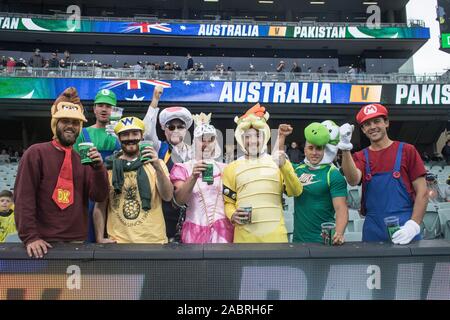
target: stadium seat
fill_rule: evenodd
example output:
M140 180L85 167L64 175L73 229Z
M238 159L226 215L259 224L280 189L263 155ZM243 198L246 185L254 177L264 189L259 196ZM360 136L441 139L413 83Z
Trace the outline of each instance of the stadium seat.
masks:
M353 221L361 219L360 214L359 216L358 210L352 209L349 208L349 221Z
M440 218L438 212L426 212L426 213L420 226L421 228L421 233L422 237L424 240L428 240L435 239L441 237L442 233L441 231L442 229Z
M438 205L437 203L429 202L427 205L426 212L437 212L438 210Z
M449 240L450 240L450 219L448 222L447 220L444 226L443 235L444 233L444 239Z
M362 240L362 232L347 232L349 233L345 233L344 236L346 242L361 242Z
M362 232L365 219L358 219L353 221L354 225L354 232Z
M450 208L445 208L447 209L439 209L438 213L441 224L441 230L444 230L444 237L448 239L449 236L450 238L449 230L447 229L447 225L450 221Z
M13 233L15 234L11 234L7 236L4 242L7 243L20 243L22 242L19 237L17 233Z
M450 209L450 202L440 202L442 203L438 203L438 208L439 210L444 209Z
M347 224L345 232L347 233L348 232L352 232L356 231L354 229L354 221L350 221L350 219Z

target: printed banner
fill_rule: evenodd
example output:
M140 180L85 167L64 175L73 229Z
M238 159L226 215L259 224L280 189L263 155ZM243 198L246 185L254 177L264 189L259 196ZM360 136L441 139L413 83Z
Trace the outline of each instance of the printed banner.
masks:
M277 26L253 24L216 24L174 23L99 21L83 20L77 25L73 19L62 20L52 19L0 17L0 30L15 30L49 32L106 33L154 35L201 37L224 37L247 38L276 37L306 39L429 39L430 33L428 28L420 27L393 27L379 28L334 26Z
M392 85L368 85L346 83L288 82L230 81L198 81L137 79L119 80L67 78L10 78L0 78L0 99L44 99L53 100L66 88L72 86L77 88L81 99L86 100L93 100L98 90L103 89L109 89L115 92L119 101L150 101L153 94L154 86L160 85L165 89L161 98L162 102L196 103L200 102L211 103L253 103L257 102L279 104L350 104L381 103L401 105L450 105L450 84L442 85L437 84L419 85L406 84Z

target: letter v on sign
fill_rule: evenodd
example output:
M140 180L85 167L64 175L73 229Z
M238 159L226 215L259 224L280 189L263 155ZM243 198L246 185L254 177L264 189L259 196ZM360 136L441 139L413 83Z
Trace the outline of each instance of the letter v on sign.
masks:
M382 86L380 85L352 85L350 95L350 103L377 103L381 102Z

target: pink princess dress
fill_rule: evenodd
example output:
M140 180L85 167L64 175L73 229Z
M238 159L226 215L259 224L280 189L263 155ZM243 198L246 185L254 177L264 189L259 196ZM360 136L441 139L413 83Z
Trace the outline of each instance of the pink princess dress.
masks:
M225 215L224 208L224 202L222 194L222 174L225 164L214 161L214 169L213 173L214 177L214 182L211 186L202 181L201 176L197 179L190 198L187 203L186 217L182 228L181 239L183 243L199 244L206 243L233 243L234 227ZM175 163L171 171L170 176L172 183L179 181L185 182L191 176L193 168L194 160L183 163Z

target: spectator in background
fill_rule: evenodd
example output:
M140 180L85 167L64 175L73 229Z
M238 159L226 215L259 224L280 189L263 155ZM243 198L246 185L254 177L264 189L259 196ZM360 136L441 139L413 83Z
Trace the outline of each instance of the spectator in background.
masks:
M424 162L428 162L430 161L430 157L429 154L425 151L423 151L421 155L421 157Z
M439 187L437 180L437 176L433 174L428 172L426 175L427 191L428 195L428 199L430 203L438 203L445 202L446 200L446 196L443 192Z
M316 72L316 73L321 74L323 73L323 68L322 67L318 67L317 71Z
M13 192L8 190L4 190L0 192L0 243L5 242L5 240L9 235L17 233L14 218Z
M9 57L7 64L7 72L9 73L13 73L14 69L16 65L16 63L13 57Z
M2 149L1 153L0 154L0 163L10 163L10 156L7 151L6 149Z
M337 72L332 65L331 67L328 71L329 74L337 74Z
M28 64L30 67L37 68L43 68L45 64L44 58L40 55L40 49L35 49L35 51L34 53L29 60Z
M10 158L11 163L16 162L16 163L19 162L20 158L19 153L18 151L15 151L13 155Z
M194 67L194 62L192 57L189 52L187 55L187 65L186 70L188 70L188 71L193 69Z
M255 72L256 71L254 65L250 63L249 66L249 70L247 71L251 72Z
M284 72L285 66L285 62L282 60L281 60L278 65L276 69L277 72Z
M448 140L447 140L446 144L443 148L441 152L442 155L448 166L449 164L450 166L450 139Z
M308 66L307 73L312 73L312 69L313 68L309 67Z
M303 153L300 149L297 143L298 142L293 141L290 146L289 148L288 146L286 153L288 156L291 163L300 163L302 162L304 158L304 154Z
M69 67L70 65L73 61L70 55L70 52L67 50L65 50L64 53L64 62L66 67Z
M130 67L128 63L126 61L123 65L123 68L126 69L130 69Z
M297 62L294 62L293 65L292 69L289 71L292 73L301 73L302 71L303 70L299 67L301 66L298 66Z
M49 68L54 69L60 68L59 67L60 63L58 59L56 51L51 54L51 57L48 62L48 64Z
M2 56L0 63L0 67L6 68L7 63L8 59L7 60L6 56Z

